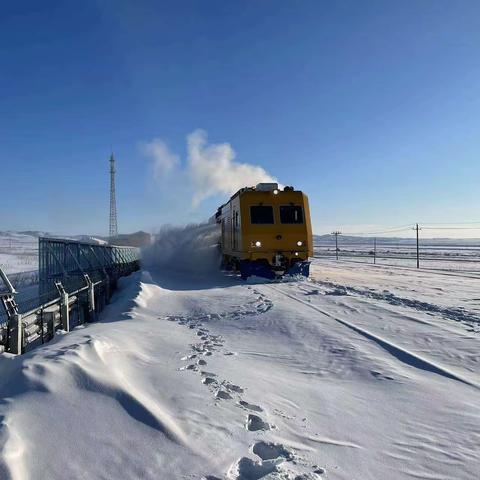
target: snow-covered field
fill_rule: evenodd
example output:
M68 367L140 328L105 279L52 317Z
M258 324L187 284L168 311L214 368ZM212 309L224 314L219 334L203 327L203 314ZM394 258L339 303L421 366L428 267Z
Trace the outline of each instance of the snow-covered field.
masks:
M38 240L39 236L50 236L50 234L43 232L6 232L0 231L0 266L8 275L13 274L33 271L38 270ZM102 244L107 243L103 240L92 236L82 235L73 236L57 235L61 238L67 238L80 241Z
M373 264L375 255L376 264L409 267L416 267L416 243L414 238L391 238L385 237L379 238L340 236L338 246L340 260L361 263ZM471 238L465 239L443 238L421 238L419 250L420 264L422 268L440 270L459 271L480 274L480 239ZM335 238L331 235L315 236L315 257L332 259L336 257L335 246Z
M49 344L19 358L0 356L1 478L30 479L100 478L107 479L361 479L476 479L480 470L480 407L479 342L480 298L477 279L383 267L350 265L324 260L315 263L311 280L285 283L247 282L222 274L193 276L153 270L140 272L124 280L111 305L101 314L101 321L57 338Z
M459 272L474 274L480 277L480 259L479 250L470 250L461 256L453 259L449 252L436 252L435 256L428 256L423 253L420 257L420 268L427 270L433 270ZM393 266L411 268L416 268L416 258L414 252L410 252L405 257L401 258L397 256L388 256L388 253L383 256L377 256L376 261L377 265ZM361 254L357 252L349 252L342 250L339 255L339 261L355 263L369 264L374 265L373 256L366 252ZM334 248L332 251L315 251L315 257L319 259L329 259L331 260L335 258ZM396 251L395 255L399 254Z
M20 272L32 271L38 269L38 238L32 235L12 232L0 232L0 267L8 274Z

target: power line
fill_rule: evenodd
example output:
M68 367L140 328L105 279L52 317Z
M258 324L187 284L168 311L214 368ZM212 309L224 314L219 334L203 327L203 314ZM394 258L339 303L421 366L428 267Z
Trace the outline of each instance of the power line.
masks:
M422 226L422 229L435 230L480 230L480 226L478 227L428 227Z
M467 221L463 222L422 222L421 221L422 225L461 225L476 224L480 224L480 221Z
M480 222L468 222L448 223L419 223L419 225L422 225L422 229L431 230L480 230L480 226ZM413 228L414 230L416 226L415 222L410 224L404 225L396 227L388 227L383 230L360 232L340 232L344 235L353 236L386 234L403 232L411 230ZM431 225L459 225L461 226L450 226L452 227L444 226L428 226ZM478 227L470 226L472 227L464 226L466 227L460 225L475 225L477 224L479 225ZM332 234L336 234L333 231Z
M351 236L360 235L375 235L385 233L393 233L410 230L414 225L413 223L407 225L396 227L386 228L388 229L382 230L373 231L365 232L343 232L344 235L353 235Z

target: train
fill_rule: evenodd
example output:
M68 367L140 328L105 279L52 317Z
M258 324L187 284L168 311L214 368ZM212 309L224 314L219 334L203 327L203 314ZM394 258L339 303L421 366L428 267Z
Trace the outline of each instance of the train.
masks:
M309 257L313 257L313 240L309 204L307 195L301 191L296 190L291 186L280 188L277 183L260 183L253 187L240 188L225 204L220 206L212 219L221 227L220 247L222 258L222 267L239 272L243 280L253 275L271 279L281 278L285 275L302 275L308 278L310 264Z

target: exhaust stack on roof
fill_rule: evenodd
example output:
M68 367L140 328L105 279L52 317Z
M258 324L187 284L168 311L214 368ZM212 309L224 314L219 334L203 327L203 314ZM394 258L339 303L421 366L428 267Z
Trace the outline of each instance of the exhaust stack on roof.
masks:
M260 183L256 185L256 190L259 191L269 191L278 190L278 183Z

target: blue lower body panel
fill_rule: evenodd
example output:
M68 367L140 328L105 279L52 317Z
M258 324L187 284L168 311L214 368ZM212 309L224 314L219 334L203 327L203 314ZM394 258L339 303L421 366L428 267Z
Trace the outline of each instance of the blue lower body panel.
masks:
M269 264L262 262L254 262L246 260L240 261L240 268L241 278L245 279L253 275L264 278L270 279L274 279L278 277L277 273L272 268ZM300 261L302 262L297 262L285 272L285 275L290 275L294 276L299 275L307 277L309 276L309 272L310 262L306 261Z
M264 278L271 279L276 279L276 274L268 264L261 262L253 262L246 260L240 262L240 268L241 278L245 279L253 275Z

